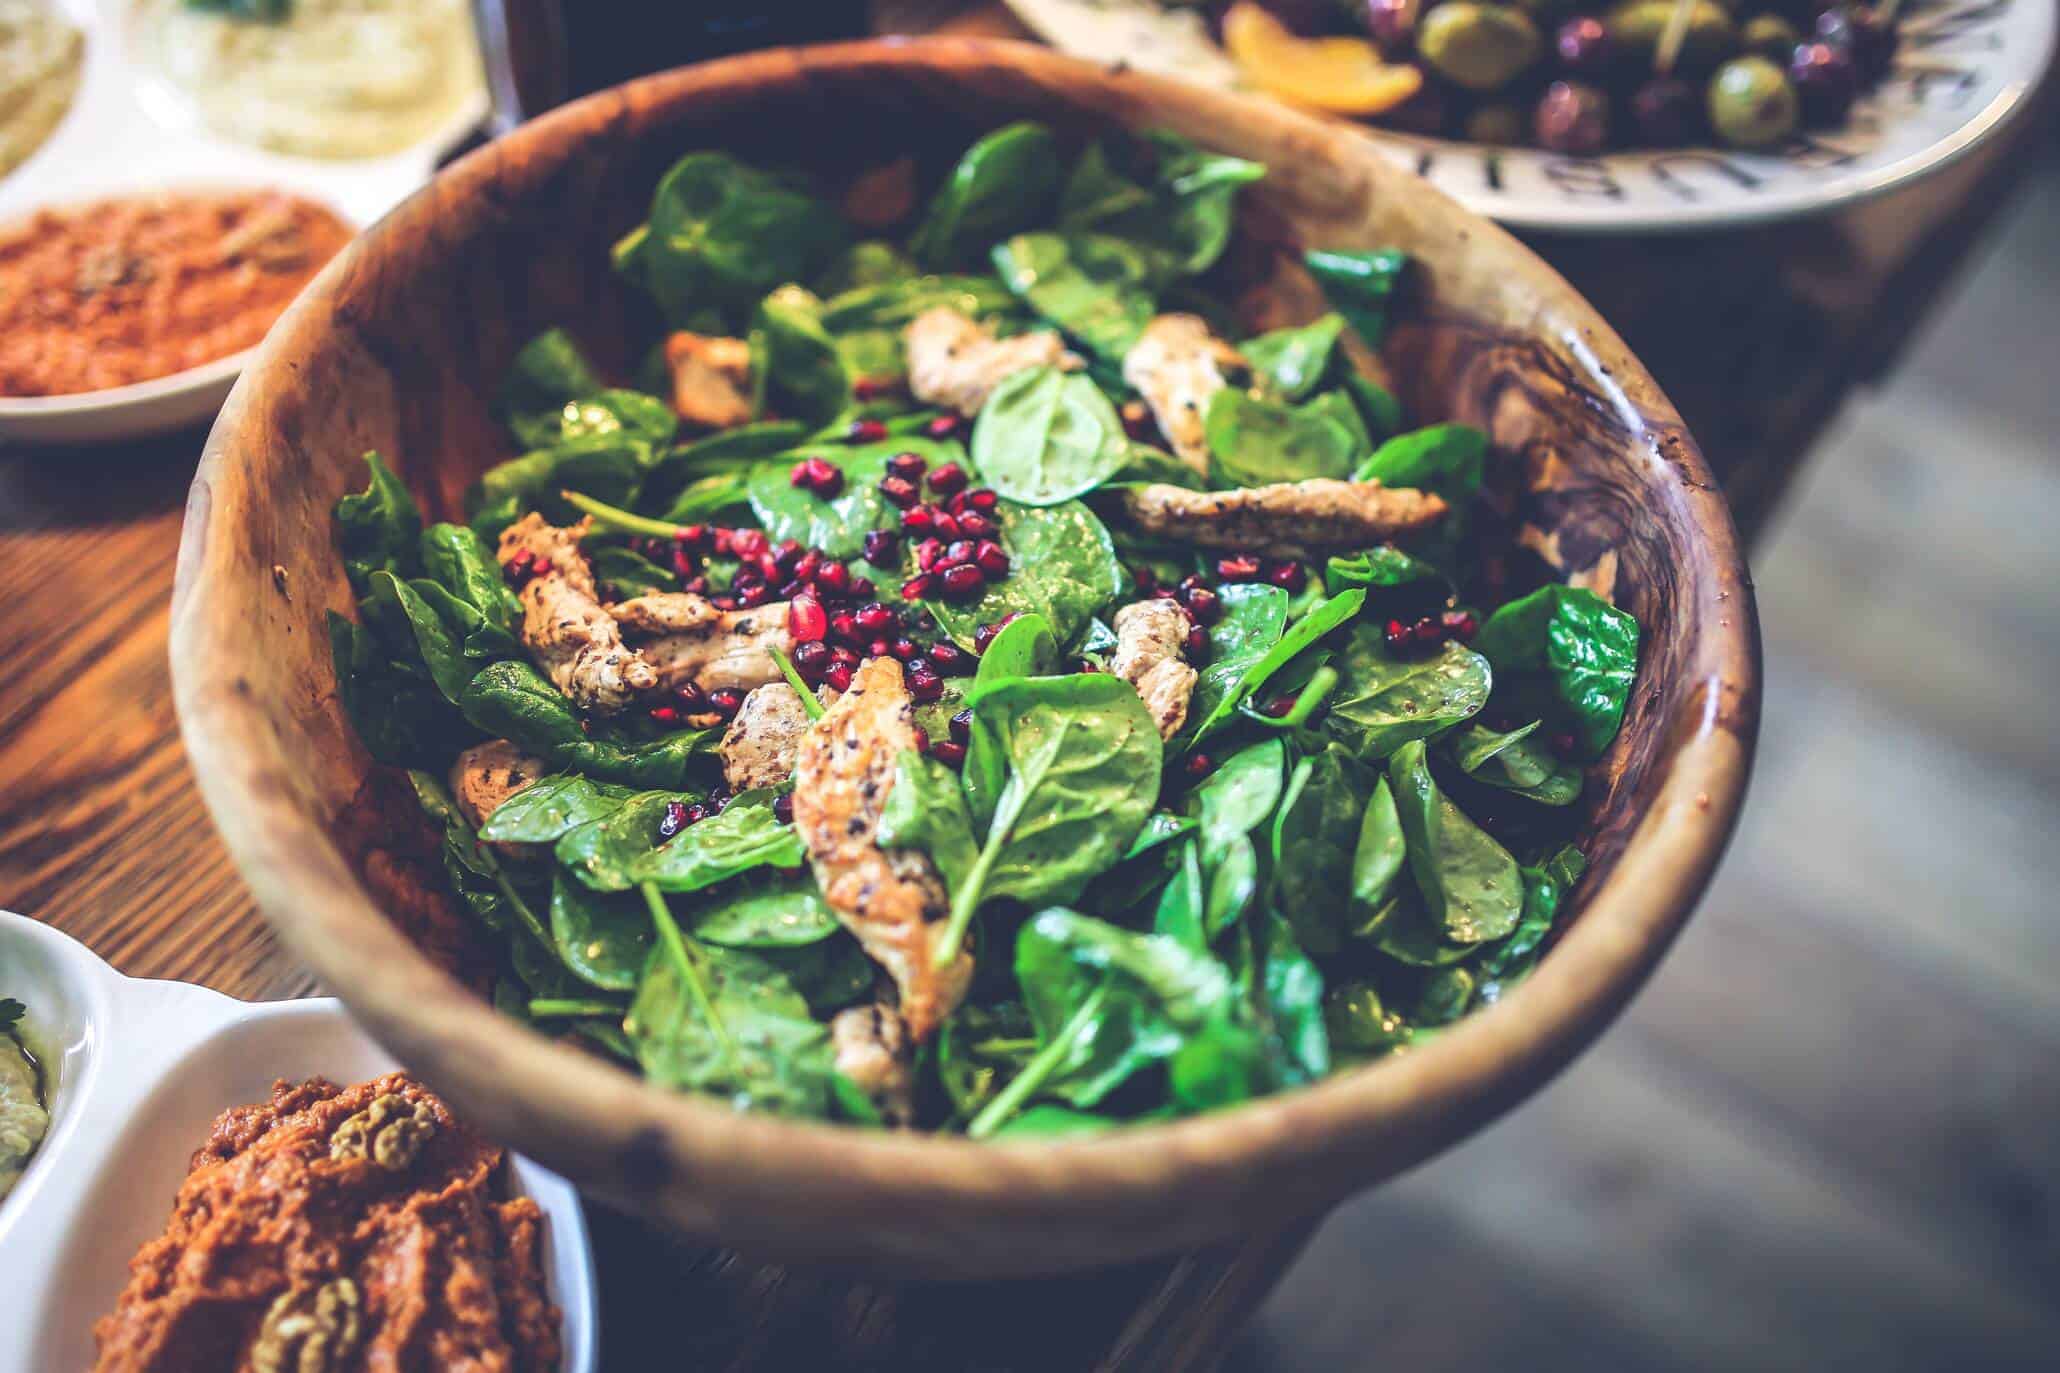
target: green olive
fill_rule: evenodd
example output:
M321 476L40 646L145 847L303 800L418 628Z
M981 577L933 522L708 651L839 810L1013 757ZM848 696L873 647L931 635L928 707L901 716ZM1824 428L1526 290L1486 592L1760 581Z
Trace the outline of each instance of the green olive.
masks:
M1696 0L1681 50L1680 65L1691 70L1704 70L1737 52L1740 36L1730 13L1714 0ZM1674 0L1632 0L1616 6L1607 16L1606 26L1619 51L1649 65L1675 7Z
M1800 32L1785 18L1777 14L1762 13L1747 21L1740 33L1745 52L1762 56L1779 63L1785 63L1794 49L1802 40Z
M1452 0L1428 12L1420 22L1417 39L1418 55L1427 65L1453 83L1474 91L1490 91L1507 83L1537 61L1544 47L1537 27L1524 12L1510 5L1473 3L1469 0Z
M1524 140L1526 121L1524 113L1512 105L1489 104L1474 110L1466 119L1464 129L1466 139L1472 142L1500 146L1520 145Z
M1745 148L1764 148L1781 142L1793 132L1799 120L1799 100L1794 86L1780 68L1762 56L1746 56L1724 63L1713 76L1708 90L1708 112L1713 127L1725 142Z

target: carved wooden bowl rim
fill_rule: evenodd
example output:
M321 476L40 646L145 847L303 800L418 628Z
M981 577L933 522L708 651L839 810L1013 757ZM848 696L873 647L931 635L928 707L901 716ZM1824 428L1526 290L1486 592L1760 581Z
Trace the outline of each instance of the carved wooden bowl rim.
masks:
M372 1033L490 1134L647 1216L772 1257L865 1263L869 1271L975 1278L1077 1268L1205 1243L1327 1206L1440 1150L1523 1098L1573 1058L1624 1005L1689 915L1726 842L1745 789L1757 716L1758 654L1751 591L1727 511L1675 412L1620 340L1560 277L1507 234L1396 168L1352 132L1264 103L1083 63L1027 44L927 38L772 51L657 75L563 108L463 160L361 238L316 280L265 341L213 428L190 495L174 598L171 650L177 709L198 782L229 849L281 940L345 1001ZM1570 361L1608 407L1643 420L1624 458L1643 482L1677 483L1695 557L1677 571L1676 606L1691 606L1694 637L1649 726L1669 730L1662 775L1615 865L1537 972L1500 1003L1406 1054L1235 1110L1083 1140L999 1145L769 1119L646 1086L629 1074L535 1034L464 993L383 917L296 784L295 712L336 709L333 679L314 684L315 701L268 701L252 688L257 598L281 594L247 514L315 459L263 443L279 402L333 332L335 306L381 263L417 272L461 251L511 167L567 164L583 144L743 88L791 95L828 70L965 90L1005 80L1054 105L1112 121L1224 132L1223 145L1322 160L1346 179L1406 204L1422 238L1400 245L1445 260L1471 300Z

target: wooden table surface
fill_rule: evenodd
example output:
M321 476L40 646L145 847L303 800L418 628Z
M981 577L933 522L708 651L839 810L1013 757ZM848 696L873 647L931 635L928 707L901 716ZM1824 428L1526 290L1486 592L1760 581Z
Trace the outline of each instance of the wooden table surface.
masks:
M0 560L15 590L0 603L0 905L44 919L82 939L126 974L194 981L252 1000L304 995L316 990L263 926L209 823L180 750L166 666L167 610L185 491L203 435L193 431L154 441L81 451L10 449L0 452ZM2050 75L2040 113L1935 179L1823 221L1715 236L1605 241L1533 240L1618 325L1683 411L1751 534L1842 399L1889 363L2014 182L2012 148L2052 133ZM626 1218L596 1212L611 1368L895 1367L898 1371L1206 1368L1301 1246L1310 1223L1286 1217L1278 1230L1217 1251L1053 1282L979 1287L900 1287L783 1270L663 1240ZM989 9L952 26L1005 33L1010 25Z

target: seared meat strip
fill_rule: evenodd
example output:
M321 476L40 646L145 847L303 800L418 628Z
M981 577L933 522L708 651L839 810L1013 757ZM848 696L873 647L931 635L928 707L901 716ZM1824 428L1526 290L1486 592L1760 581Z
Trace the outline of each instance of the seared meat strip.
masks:
M1164 484L1150 484L1123 493L1124 512L1143 531L1205 547L1251 551L1278 557L1308 558L1332 550L1368 547L1422 530L1444 516L1447 502L1433 493L1407 488L1388 488L1377 482L1314 479L1224 491L1192 491Z
M457 807L476 831L502 803L541 779L550 769L545 759L528 754L509 740L495 739L466 749L456 757L448 775L451 794ZM526 844L500 843L488 846L505 857L520 861L529 858L538 846Z
M776 647L791 656L794 646L788 627L788 604L777 601L747 610L722 611L700 596L685 592L654 593L617 603L611 610L625 637L636 641L641 658L654 670L659 685L670 692L690 682L704 689L732 688L745 690L783 679L770 650Z
M888 1125L902 1127L912 1123L914 1082L913 1059L915 1043L901 1014L892 1007L875 1003L846 1009L832 1018L830 1029L836 1069L870 1098Z
M659 675L635 652L624 645L616 619L600 605L590 564L579 546L591 523L589 518L567 527L552 526L534 511L507 528L499 539L498 558L503 567L521 560L527 577L518 594L524 613L521 638L534 659L556 685L584 712L603 714L620 712L638 696L658 686Z
M1198 674L1184 659L1183 650L1190 626L1187 617L1174 600L1150 599L1124 606L1113 618L1118 644L1109 662L1109 670L1135 687L1164 739L1170 739L1182 727Z
M1204 433L1204 422L1210 396L1230 384L1227 371L1240 379L1249 374L1250 364L1228 343L1212 334L1199 315L1175 313L1156 316L1124 357L1123 378L1143 395L1178 458L1205 476L1209 467L1209 452Z
M726 780L733 792L782 785L793 775L796 750L811 721L800 695L783 679L752 688L727 728L720 749ZM833 702L837 695L831 692L828 699Z
M679 331L667 336L664 357L673 377L673 409L691 424L718 429L741 425L751 419L749 346L745 340Z
M1010 375L1030 367L1048 365L1076 371L1083 363L1066 349L1057 333L1045 330L999 339L975 320L952 308L940 306L924 312L909 324L904 335L911 393L920 401L971 415L977 414L996 386Z
M900 991L900 1011L917 1042L927 1039L963 998L971 977L972 958L962 951L945 972L935 970L936 941L949 911L946 890L925 854L913 849L884 850L875 839L899 754L917 748L912 703L899 661L882 656L863 663L849 689L803 736L797 755L793 801L795 829L803 840L824 898L873 959L886 969Z

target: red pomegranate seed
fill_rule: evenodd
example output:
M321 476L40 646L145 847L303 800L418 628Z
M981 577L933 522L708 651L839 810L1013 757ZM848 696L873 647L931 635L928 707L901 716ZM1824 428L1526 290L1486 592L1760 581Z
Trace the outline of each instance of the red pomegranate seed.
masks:
M794 465L789 476L792 486L809 491L824 499L833 497L840 492L844 484L844 474L837 466L820 457L808 457Z
M871 578L861 576L853 578L848 589L848 594L851 599L864 601L873 598L876 594L876 588Z
M932 744L929 755L950 768L960 768L965 760L967 750L965 744L954 741L940 741Z
M853 380L852 391L854 399L861 401L868 401L888 395L897 390L900 383L897 377L860 377Z
M985 578L978 568L969 564L960 564L945 569L941 574L941 584L944 595L951 599L970 599L980 594L985 584Z
M1200 663L1208 655L1209 645L1207 633L1203 627L1197 624L1190 626L1185 639L1185 655L1191 664Z
M900 540L898 533L891 530L878 529L867 532L864 539L863 556L866 562L877 567L889 566L898 559Z
M739 608L739 599L733 595L717 595L709 598L709 603L718 610L733 611Z
M971 672L974 666L972 656L956 645L948 641L939 641L931 646L928 655L933 667L946 676L962 675Z
M892 476L911 483L919 481L928 469L927 459L915 452L905 451L889 458L885 465L886 471Z
M1131 580L1138 591L1150 593L1160 589L1156 572L1149 564L1139 564L1130 569Z
M688 824L687 807L682 801L673 800L667 802L665 812L658 828L658 834L661 839L672 837Z
M807 553L814 551L805 548L798 540L790 538L781 541L771 552L775 565L784 573L790 573L796 568Z
M711 527L708 532L712 551L721 555L729 555L734 552L733 530L721 527Z
M832 646L831 654L833 662L855 670L861 664L862 660L859 655L852 647L843 645Z
M999 533L999 523L990 516L970 510L955 517L961 532L965 537L979 539L995 539Z
M792 657L797 668L805 677L819 673L831 662L831 652L828 644L820 640L798 643Z
M710 530L706 525L693 524L679 527L673 534L674 541L689 548L698 550L706 547L710 542Z
M905 663L919 656L918 646L911 638L899 637L892 641L887 651L896 659Z
M875 658L891 656L891 644L886 638L874 638L868 642L865 653L866 658Z
M1261 575L1262 563L1256 555L1239 554L1219 558L1216 563L1217 577L1224 582L1247 582L1255 580Z
M792 568L794 579L802 581L812 581L823 560L822 554L817 549L808 549L801 556Z
M690 681L679 687L675 693L675 701L682 714L692 714L705 712L707 708L707 697L702 688Z
M682 591L690 594L706 596L709 589L709 583L707 577L698 575L683 583Z
M795 596L788 604L788 624L790 635L798 643L822 640L828 632L828 618L821 604L815 597L804 594Z
M851 576L845 564L837 561L828 561L823 563L817 571L814 580L815 584L823 593L833 596L841 596L850 590Z
M852 422L847 431L847 440L856 443L868 443L880 441L888 435L884 422L874 419L860 419Z
M1270 583L1287 591L1291 594L1298 593L1305 587L1307 580L1307 568L1298 561L1286 560L1272 564L1266 572L1266 578Z
M877 488L885 499L898 508L906 510L916 505L920 494L913 480L897 475L890 475L881 479Z
M1181 602L1199 624L1206 625L1215 623L1221 613L1221 601L1217 592L1205 586L1195 586Z
M949 496L966 489L970 481L964 467L954 461L940 466L928 474L927 483L932 490L942 496Z
M1294 695L1281 695L1265 703L1261 709L1264 714L1273 718L1283 718L1293 709L1296 699Z
M776 591L777 600L790 601L796 597L809 593L810 589L809 584L797 579L783 583Z
M660 724L670 725L677 722L680 717L679 711L674 707L670 706L659 706L650 709L648 713L650 719Z
M1076 672L1080 674L1096 674L1101 672L1102 668L1100 664L1091 659L1082 657L1077 661Z
M903 532L918 536L933 533L935 528L936 512L929 507L919 505L904 511L900 521Z
M708 702L710 711L726 718L733 716L740 707L743 700L743 693L735 688L721 688L708 692Z
M691 825L699 822L707 818L711 812L708 806L700 803L695 803L683 807L683 825Z
M935 439L948 439L958 435L964 422L963 417L955 413L946 412L931 419L925 426L925 433Z
M1448 635L1464 641L1470 640L1478 630L1478 622L1472 613L1461 611L1446 611L1442 617L1442 624Z
M858 629L869 635L878 635L891 631L896 625L896 618L891 610L882 603L875 601L860 606L854 614L854 620Z
M974 639L974 654L983 654L1001 629L1014 620L1019 612L1012 612L998 621L978 625L975 630Z
M784 824L791 824L793 819L793 799L791 793L777 795L772 804L772 810L777 822Z
M1445 635L1440 616L1426 615L1417 620L1412 629L1412 637L1419 643L1429 645L1440 643Z
M770 603L773 595L772 590L761 582L746 588L738 590L735 598L738 608L751 609Z
M1213 769L1214 763L1208 754L1199 752L1191 754L1183 761L1182 770L1191 779L1197 779L1206 775Z
M952 741L962 744L969 742L972 717L972 710L968 708L957 712L950 717L949 727L950 737Z
M999 499L998 492L990 488L975 488L966 493L966 503L974 509L982 513L991 513L998 509Z
M782 567L776 554L768 551L756 560L755 566L761 580L769 585L782 582L787 579L786 572Z
M850 645L864 642L869 636L860 631L854 614L849 611L838 611L828 619L828 637L835 642Z
M850 688L854 669L841 663L837 663L828 668L824 675L824 682L836 691L843 692Z
M999 544L989 540L982 540L976 545L973 555L973 562L986 577L995 580L1006 578L1010 571L1010 560Z
M975 556L976 546L973 541L961 539L951 542L945 550L941 560L941 567L945 568L971 562Z
M1385 646L1392 651L1400 651L1410 646L1413 642L1411 627L1398 619L1391 619L1386 622L1383 635Z
M928 703L941 699L944 689L943 679L921 659L917 658L910 662L908 670L908 687L911 695L917 702Z
M927 599L934 595L936 590L936 577L929 573L922 573L904 581L901 585L900 592L903 598L911 601Z
M672 548L670 561L675 574L684 579L693 577L697 571L697 565L694 556L686 546L679 545Z
M729 551L740 560L755 562L769 551L770 545L769 539L763 531L754 529L736 529L729 532Z
M914 726L913 731L915 738L915 748L918 753L928 753L931 747L931 741L927 730L920 726Z
M927 538L916 544L915 553L919 570L926 572L936 571L944 556L944 545L942 540L935 538Z
M955 517L945 512L933 509L931 529L939 537L948 541L958 539L962 532Z

